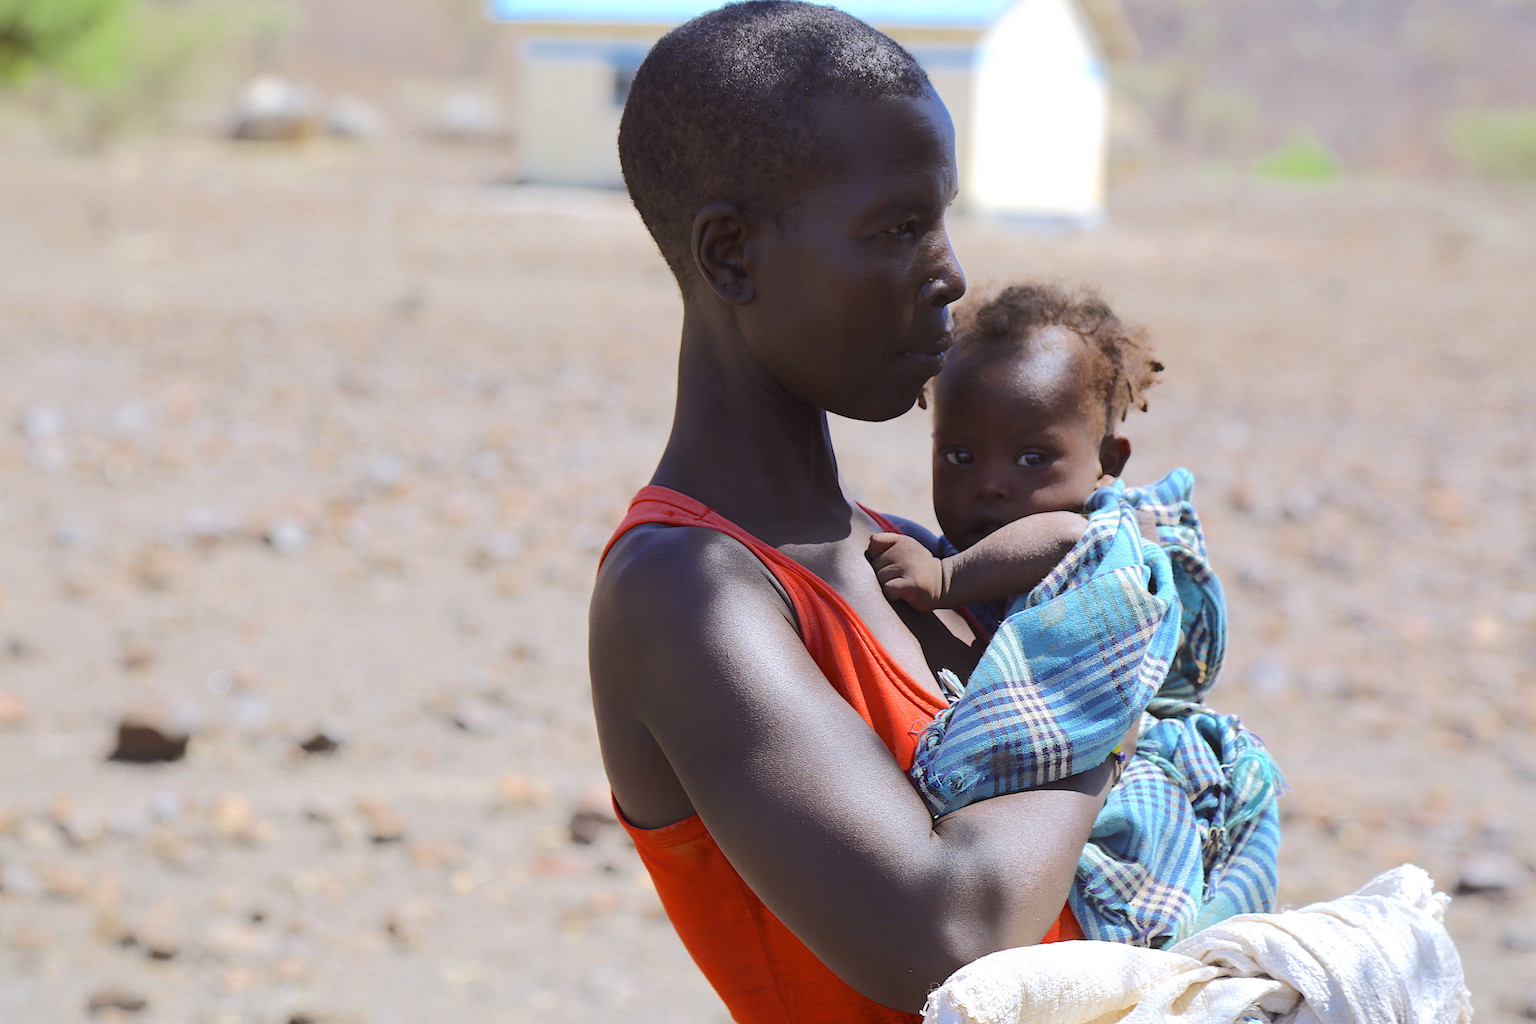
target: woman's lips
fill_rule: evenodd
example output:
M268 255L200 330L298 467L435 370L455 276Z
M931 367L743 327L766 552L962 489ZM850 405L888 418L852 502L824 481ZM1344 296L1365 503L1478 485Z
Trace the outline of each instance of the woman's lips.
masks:
M952 338L946 333L936 342L930 345L919 348L910 349L903 353L904 357L916 362L926 370L929 376L935 375L942 369L948 352L952 346Z

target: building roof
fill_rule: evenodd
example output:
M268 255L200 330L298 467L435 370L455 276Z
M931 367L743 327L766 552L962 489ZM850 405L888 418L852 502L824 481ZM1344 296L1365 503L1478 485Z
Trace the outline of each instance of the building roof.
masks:
M491 19L506 22L538 23L674 25L719 6L723 0L487 0L486 8ZM881 27L984 29L1003 15L1016 0L833 0L835 6L863 20ZM1112 60L1134 59L1139 47L1119 0L1077 0Z
M600 22L676 24L719 6L722 0L489 0L488 9L492 19L515 22ZM834 5L867 22L891 26L923 26L982 27L996 20L1015 0L838 0Z

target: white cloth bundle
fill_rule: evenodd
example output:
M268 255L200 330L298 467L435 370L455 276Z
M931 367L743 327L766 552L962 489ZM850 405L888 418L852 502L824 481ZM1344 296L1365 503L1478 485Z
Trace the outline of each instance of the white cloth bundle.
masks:
M1104 942L1065 942L999 951L960 969L930 995L924 1011L924 1024L1231 1024L1245 1020L1283 1024L1466 1024L1472 1013L1458 953L1441 921L1449 901L1421 868L1406 864L1381 875L1355 894L1280 913L1239 915L1198 933L1165 951Z

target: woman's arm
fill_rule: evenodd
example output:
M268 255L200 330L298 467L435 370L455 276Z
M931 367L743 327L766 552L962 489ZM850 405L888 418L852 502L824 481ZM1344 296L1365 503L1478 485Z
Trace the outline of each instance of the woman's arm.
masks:
M757 560L735 542L709 530L671 528L631 533L610 551L594 593L590 634L592 681L604 754L619 803L636 824L653 828L697 811L727 857L767 906L839 976L877 1003L916 1011L932 986L969 961L998 949L1038 942L1061 910L1081 851L1110 781L1104 766L1054 786L984 801L935 822L881 740L827 681L806 651L787 607Z

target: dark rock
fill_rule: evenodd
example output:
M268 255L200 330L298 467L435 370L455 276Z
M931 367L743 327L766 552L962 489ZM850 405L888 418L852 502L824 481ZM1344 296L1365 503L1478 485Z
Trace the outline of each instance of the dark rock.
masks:
M125 719L119 724L116 745L107 760L131 763L173 762L182 759L185 755L190 738L188 734L143 721L131 719Z
M335 753L344 744L341 739L324 730L320 730L298 744L302 751L310 754L327 755Z
M606 792L594 790L581 798L574 807L568 823L571 842L582 845L590 845L596 842L604 835L617 829L619 825Z

